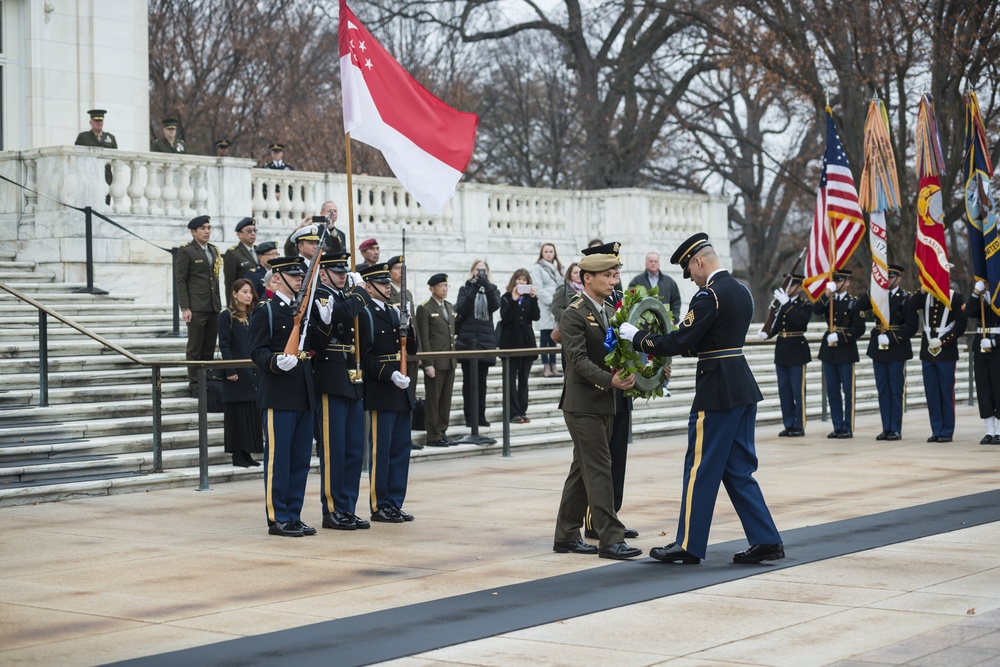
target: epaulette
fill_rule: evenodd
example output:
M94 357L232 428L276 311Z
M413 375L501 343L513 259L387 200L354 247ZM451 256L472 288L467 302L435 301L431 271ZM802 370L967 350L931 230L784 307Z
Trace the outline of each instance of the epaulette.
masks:
M429 303L430 299L428 297L428 299L423 302L422 301L419 305L418 303L418 307L422 307L427 305Z
M236 249L238 244L234 244L227 249L227 253L230 250L234 250Z
M583 300L582 299L578 299L575 301L570 303L568 307L571 308L575 309L579 309L583 304Z
M570 298L571 303L574 300L582 299L582 293L576 292Z

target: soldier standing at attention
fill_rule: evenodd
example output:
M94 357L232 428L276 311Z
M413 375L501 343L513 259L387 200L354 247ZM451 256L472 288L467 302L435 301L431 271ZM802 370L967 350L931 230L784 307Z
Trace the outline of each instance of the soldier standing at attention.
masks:
M782 417L784 429L778 433L779 437L801 437L805 435L804 426L806 419L805 394L805 367L811 360L811 352L804 335L812 315L812 303L801 297L804 275L792 273L787 291L779 287L773 294L779 305L775 313L770 336L762 330L758 333L761 339L777 336L774 355Z
M991 307L991 295L983 281L977 281L967 304L966 311L967 316L979 321L972 347L974 354L973 360L977 399L980 413L985 422L986 435L979 442L983 445L1000 445L1000 353L997 349L1000 338L1000 318Z
M103 127L106 110L100 109L92 109L87 112L90 117L90 124L91 130L79 133L74 144L78 146L95 147L118 149L116 138L112 134L103 131Z
M907 307L911 295L900 287L903 266L894 264L888 264L889 311L886 315L889 325L887 329L878 321L870 339L867 355L872 359L879 402L882 430L875 440L897 441L901 439L901 434L905 388L905 362L913 357L911 339L917 330L916 313ZM861 317L873 308L870 295L866 294L859 299L857 305Z
M448 295L448 276L442 272L432 276L428 281L431 297L416 308L415 319L419 352L455 351L455 316L453 305L446 300ZM425 396L425 420L428 446L442 447L458 444L445 435L449 421L457 363L455 359L438 358L423 361Z
M236 280L244 277L258 266L258 257L255 251L255 243L257 234L256 221L252 218L246 217L237 223L235 229L239 242L231 246L224 255L223 262L224 283L227 295L231 291L232 285Z
M910 298L908 306L914 312L921 311L923 316L917 315L918 328L922 325L921 348L919 354L932 433L926 442L952 443L955 426L955 409L954 402L956 365L959 357L958 339L965 333L967 325L966 305L964 296L957 291L949 290L950 301L947 305L923 289Z
M559 407L573 441L573 457L565 483L557 515L553 549L557 553L596 554L603 558L622 560L639 556L643 551L624 542L625 527L615 512L611 456L609 448L616 408L613 388L627 390L635 384L634 374L623 380L615 369L608 368L604 361L607 352L603 344L614 310L605 300L615 288L620 264L617 255L602 253L585 256L579 263L583 293L571 302L560 318L559 327L567 363ZM583 542L580 532L588 506L592 527L599 535L600 547Z
M219 276L222 263L218 248L209 242L211 227L209 216L199 216L187 223L193 240L176 250L176 272L174 276L175 288L182 317L187 327L186 360L212 360L214 356L218 330L218 316L222 306L219 290ZM193 365L187 369L191 396L197 398L197 370Z
M813 313L826 316L828 331L822 339L818 357L822 362L830 413L834 429L827 437L833 439L847 439L853 437L855 409L855 382L854 365L860 360L856 341L865 333L864 313L855 308L857 300L847 292L852 272L843 270L833 272L833 280L827 283L826 290L830 296L820 297L813 305ZM830 302L833 298L833 315L830 319Z
M218 157L229 157L229 149L232 143L227 138L223 138L218 140L214 142L213 146L215 150Z
M308 354L283 354L293 328L294 314L292 304L301 286L306 267L300 257L284 257L273 260L275 295L255 309L250 319L250 343L252 360L263 371L259 392L259 403L262 411L264 434L264 470L266 518L270 535L296 537L316 534L317 530L301 522L301 514L312 452L315 404L312 366Z
M169 117L162 120L163 128L163 137L155 141L152 146L152 152L175 153L186 153L186 147L184 141L176 138L179 120L175 117Z
M685 462L680 516L675 543L650 550L650 556L662 562L696 564L705 558L712 517L720 484L724 484L751 546L733 556L733 562L751 564L785 557L782 542L753 473L758 469L754 438L757 403L763 399L742 349L755 307L749 290L722 267L706 233L697 233L681 244L671 257L671 264L680 265L684 275L700 288L691 300L688 312L675 331L660 336L639 330L627 322L620 326L621 337L633 341L636 351L656 356L698 356L696 391L689 420L689 439Z
M402 510L406 492L411 444L411 413L415 403L414 391L409 377L401 372L401 329L407 333L407 353L416 353L417 345L412 329L396 307L389 305L390 288L389 263L379 263L367 267L362 274L370 301L359 318L361 355L365 392L365 409L370 412L370 436L371 468L369 473L371 520L396 524L415 518Z
M349 252L339 251L325 254L320 259L319 268L323 282L317 287L316 308L317 327L322 337L314 346L317 352L313 359L314 382L318 405L317 420L318 445L317 451L320 462L321 500L323 514L322 527L337 530L367 529L371 524L355 515L364 453L364 426L361 384L352 381L352 373L355 369L354 338L354 320L366 306L362 288L347 287ZM361 277L354 273L356 285Z

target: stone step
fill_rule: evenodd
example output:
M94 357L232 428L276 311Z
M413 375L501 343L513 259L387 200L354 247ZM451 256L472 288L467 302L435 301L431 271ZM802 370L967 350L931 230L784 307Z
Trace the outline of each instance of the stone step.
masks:
M117 370L105 370L98 374L87 371L54 372L50 369L48 376L48 384L50 392L54 389L78 388L109 385L151 385L151 369L133 366L132 368ZM38 375L19 374L10 376L0 376L7 391L37 389L39 380ZM185 391L187 387L187 376L185 368L163 368L161 372L161 381L170 380L177 382L183 381Z
M135 303L127 300L115 301L106 302L97 301L92 303L70 302L46 302L45 305L64 316L74 320L78 317L87 316L98 317L104 314L115 314L136 313L137 309ZM0 301L0 315L9 316L19 315L32 316L37 321L37 308L27 303L16 299L14 300ZM166 313L173 312L167 307L150 307L142 306L142 312L157 313ZM0 295L9 293L0 290Z
M127 293L98 295L81 292L77 293L73 290L86 287L85 283L56 283L51 285L33 286L16 285L12 287L38 300L56 312L65 313L63 306L70 303L119 302L136 302L137 295ZM4 290L0 290L0 302L20 302L19 298Z
M32 271L37 265L37 263L33 261L18 261L10 259L0 259L0 271L6 272L23 271Z
M36 284L40 286L44 284L49 287L68 285L64 283L54 283L55 277L55 273L50 271L38 270L22 270L18 268L10 269L0 265L0 282L6 283L21 291L25 291L24 284Z
M29 443L0 443L0 467L26 466L53 461L72 460L81 457L107 456L152 452L152 434L139 432L130 435L127 430L102 433L98 430L86 432L86 436L62 438L55 436ZM191 426L185 415L173 415L164 417L164 429L161 438L162 450L197 449L199 441L196 418L193 430L165 430L172 425ZM216 419L210 419L207 432L209 446L223 445L224 439L221 415ZM58 425L54 425L53 433L58 431Z
M155 327L159 329L172 328L172 316L169 312L145 313L136 313L132 307L119 314L95 316L91 315L76 316L66 318L96 333L100 329L120 331L133 327ZM4 319L5 330L0 336L4 338L14 335L12 329L37 329L39 321L36 309L29 314L5 314ZM47 317L47 326L50 332L71 332L78 337L82 335L70 326L53 317ZM183 324L181 320L180 328L183 332Z
M48 361L50 373L60 372L67 373L91 373L108 370L127 370L136 367L132 361L119 355L105 355L96 356L50 356ZM0 381L4 386L11 377L22 374L33 375L37 386L37 376L39 364L37 356L33 358L0 358ZM143 355L144 359L151 361L179 361L185 359L182 351ZM172 369L164 368L161 372L165 375ZM147 367L145 371L148 378L151 371Z
M97 402L66 405L52 405L45 407L17 407L0 410L0 444L32 442L36 439L91 437L97 435L127 433L151 433L151 397L140 400L113 402ZM165 397L162 402L161 412L164 429L197 429L197 400L187 396L185 384L185 394L181 396ZM221 423L221 413L208 413L209 424L217 420Z

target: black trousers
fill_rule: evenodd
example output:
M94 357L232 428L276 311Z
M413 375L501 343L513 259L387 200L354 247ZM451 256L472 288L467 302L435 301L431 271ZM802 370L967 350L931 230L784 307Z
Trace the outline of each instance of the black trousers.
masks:
M529 357L510 357L509 362L510 375L509 382L510 414L512 418L526 415L528 406L528 379L530 370L534 360Z
M462 388L463 400L463 409L465 422L470 425L477 422L481 423L486 421L485 412L487 381L487 376L490 365L489 361L479 361L475 362L462 360L461 363L463 375L463 384ZM478 405L478 415L472 414L473 391L471 373L471 363L478 363L478 386L476 390Z
M1000 418L1000 350L995 350L985 354L977 349L973 355L974 373L980 416L984 419L992 416Z

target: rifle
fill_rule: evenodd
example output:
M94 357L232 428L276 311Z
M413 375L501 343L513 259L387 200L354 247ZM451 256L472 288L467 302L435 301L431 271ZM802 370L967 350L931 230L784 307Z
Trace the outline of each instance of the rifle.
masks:
M312 306L315 300L315 289L319 276L318 270L323 246L329 234L326 226L322 225L316 250L305 276L301 287L291 305L294 312L293 325L283 353L300 357L304 350L311 316Z
M409 326L410 316L408 311L407 294L407 289L405 253L405 227L402 231L401 275L400 284L400 342L401 346L400 351L400 373L407 376L407 359L406 354L407 332Z
M769 308L768 315L762 327L762 331L766 333L769 338L771 335L771 330L777 311L779 305L777 299L772 299ZM787 291L792 282L792 276L799 267L807 251L807 248L803 248L792 267L787 273L781 285L781 289Z

